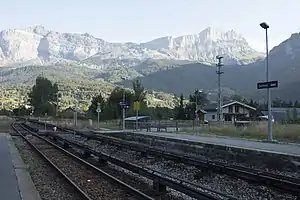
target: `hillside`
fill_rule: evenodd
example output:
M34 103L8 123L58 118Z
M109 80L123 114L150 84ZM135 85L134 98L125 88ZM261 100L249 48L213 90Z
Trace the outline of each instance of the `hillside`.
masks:
M157 72L140 78L146 88L150 89L178 94L182 93L187 95L197 88L205 90L205 91L215 93L217 86L217 76L215 67L208 66L201 64L188 64L180 67L164 71ZM246 96L260 99L265 97L265 93L262 91L256 91L256 82L265 81L265 67L264 62L258 62L258 63L245 66L229 66L223 67L222 71L225 73L221 75L222 85L228 94L235 92ZM295 89L299 86L300 68L297 63L290 63L290 66L284 67L281 65L274 62L270 62L270 66L272 66L271 74L272 80L279 80L279 88L273 90L275 91L276 97L289 100L296 99L295 90L288 95L285 95L287 88L291 87ZM127 85L130 83L126 80L123 84Z
M17 107L20 102L20 105L26 104L27 100L27 95L35 81L36 77L40 75L46 77L52 81L58 83L59 89L62 93L61 103L63 108L67 106L73 105L77 102L79 107L86 110L90 103L92 97L100 93L107 98L115 86L99 77L99 74L102 74L101 70L90 69L82 66L68 66L56 65L54 66L50 65L48 66L29 66L14 68L0 68L0 80L1 86L0 101L2 108L11 109ZM174 98L171 94L160 92L152 91L146 96L150 107L154 107L158 106L165 107L174 107ZM128 88L129 90L132 86L130 84Z
M197 88L198 89L202 89L215 95L217 87L217 76L216 72L217 68L212 66L192 63L193 64L185 64L178 67L163 71L159 71L140 78L146 88L178 94L182 93L187 95ZM279 98L285 100L300 100L298 93L300 87L299 82L300 78L300 33L291 34L291 37L284 41L279 45L275 47L270 51L269 62L270 80L279 80L279 88L272 89L273 93L273 98ZM221 69L224 73L221 77L222 86L225 94L235 92L244 96L259 99L266 99L266 92L263 90L257 91L256 86L257 82L262 82L266 80L266 69L264 60L260 60L256 62L246 65L226 65ZM128 80L119 84L128 85Z
M0 82L2 85L19 84L33 84L36 77L43 74L52 80L55 81L66 79L84 80L88 78L93 78L97 77L97 75L102 73L102 71L95 69L86 68L81 66L71 65L28 65L30 66L18 67L10 67L0 68Z

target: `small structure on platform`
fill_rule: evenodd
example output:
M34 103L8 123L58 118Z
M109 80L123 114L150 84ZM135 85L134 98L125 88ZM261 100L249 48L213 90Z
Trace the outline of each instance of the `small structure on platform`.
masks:
M85 117L86 115L86 113L80 109L75 107L69 106L71 107L69 107L62 112L62 116L64 117L71 118L74 116L74 113L77 113L77 116L80 117Z
M223 116L222 117L224 121L232 121L232 123L233 123L240 118L247 118L251 117L251 113L257 110L253 107L241 102L237 101L231 101L223 104L222 109ZM216 102L215 104L211 104L205 107L204 109L207 113L205 114L204 119L208 121L208 122L212 122L217 121L218 106Z
M139 126L142 123L146 123L150 120L150 116L130 116L132 117L125 118L125 127L129 129L134 129L136 125L136 119L138 119Z
M199 109L195 112L197 113L197 117L198 119L196 120L203 121L205 120L205 114L207 114L207 112L206 111L202 109Z

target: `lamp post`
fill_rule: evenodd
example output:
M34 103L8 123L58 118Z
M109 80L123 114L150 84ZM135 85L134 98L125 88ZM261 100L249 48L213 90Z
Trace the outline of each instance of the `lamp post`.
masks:
M269 73L269 59L268 42L268 31L269 25L265 22L263 22L259 24L264 30L265 28L266 45L266 81L268 82L270 80ZM272 122L271 105L271 92L270 88L267 88L268 104L268 140L272 141L273 140L272 133Z

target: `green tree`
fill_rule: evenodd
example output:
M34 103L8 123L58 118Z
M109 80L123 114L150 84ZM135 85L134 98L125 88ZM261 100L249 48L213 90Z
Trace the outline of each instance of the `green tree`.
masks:
M237 101L242 102L243 101L243 97L239 95L235 94L231 96L230 99L234 101Z
M183 104L184 98L183 94L180 95L179 106L175 108L176 114L176 119L182 120L186 119L185 113L184 102Z
M137 79L133 81L132 84L133 89L134 93L134 99L132 100L137 101L144 101L146 97L146 93L147 93L144 88L140 80L138 79Z
M106 104L105 100L101 94L98 95L93 97L91 103L91 104L88 109L88 112L94 116L94 117L97 116L97 111L96 111L98 106L98 102L100 104L101 112L103 112L105 108L105 102Z
M251 98L249 102L248 101L249 106L256 107L255 104L255 103Z
M288 108L292 108L293 106L293 102L291 101L289 101L288 106L287 104Z
M287 109L286 112L287 117L287 121L290 122L292 118L291 119L291 114L289 109Z
M24 106L17 108L13 109L13 114L16 116L26 116L30 115L31 111L30 109L26 109L25 106Z
M295 123L297 121L298 117L298 113L296 108L293 108L292 114L293 120Z
M127 113L129 117L130 116L136 115L136 111L134 109L134 103L135 101L139 101L140 103L140 108L139 113L138 111L139 116L147 115L147 116L151 114L151 111L148 109L147 104L145 101L146 100L146 96L147 92L143 86L140 80L137 79L132 82L133 94L133 102L131 102L131 106L129 108Z
M199 106L200 108L205 106L209 102L207 96L207 94L205 92L197 90L195 90L194 93L189 96L189 100L191 103L195 103L194 104Z
M5 109L1 109L0 111L0 115L4 115L8 116L12 113L10 111Z
M42 115L46 113L49 115L53 115L55 112L55 107L56 95L58 91L58 87L57 84L52 84L52 82L46 78L40 76L36 78L36 82L29 93L28 94L30 104L34 107L34 114L37 115Z
M132 104L133 100L133 94L129 91L122 89L124 88L116 87L111 93L108 99L107 100L106 105L104 109L104 117L107 119L116 119L121 117L122 112L122 108L120 105L120 103L123 99L123 93L125 93L125 100L129 106Z

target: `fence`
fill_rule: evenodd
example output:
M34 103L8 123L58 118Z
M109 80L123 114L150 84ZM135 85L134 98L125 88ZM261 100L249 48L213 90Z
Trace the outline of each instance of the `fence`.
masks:
M216 122L210 122L209 124L205 124L203 121L195 120L151 120L144 122L138 121L138 130L149 131L154 131L161 132L159 131L172 132L179 131L183 129L188 130L193 130L197 128L205 127L210 126L216 124ZM118 130L122 129L122 120L118 120L100 121L99 126L96 120L87 119L83 120L78 120L74 123L74 119L63 119L43 118L39 118L40 121L44 121L48 123L56 124L58 126L71 128L84 129L96 130L101 129L109 129ZM136 121L126 121L125 126L127 130L136 130ZM232 125L232 122L225 122L222 124L228 125Z

